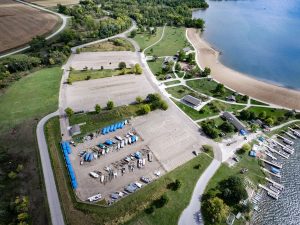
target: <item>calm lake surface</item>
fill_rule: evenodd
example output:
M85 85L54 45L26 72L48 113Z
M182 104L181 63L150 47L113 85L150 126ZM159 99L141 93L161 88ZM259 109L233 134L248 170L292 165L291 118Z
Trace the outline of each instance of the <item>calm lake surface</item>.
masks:
M203 38L210 43L213 47L222 52L220 59L222 63L231 68L247 74L259 79L283 86L300 89L300 0L231 0L226 1L208 1L210 7L204 11L194 11L194 17L199 18L203 18L206 22L206 28L203 34Z

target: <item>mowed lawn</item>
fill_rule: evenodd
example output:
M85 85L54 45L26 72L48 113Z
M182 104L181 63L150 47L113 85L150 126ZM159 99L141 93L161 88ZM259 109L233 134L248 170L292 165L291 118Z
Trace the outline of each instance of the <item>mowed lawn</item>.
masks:
M84 71L78 70L74 70L70 72L69 78L71 81L72 82L80 81L92 79L97 79L115 76L124 75L123 73L122 75L122 70L116 69L105 69L101 70L88 70ZM131 68L127 68L125 72L125 74L130 74L131 72Z
M7 89L5 93L0 96L0 106L1 104L0 113L0 130L4 130L12 127L30 118L34 117L38 118L42 116L46 113L55 111L58 106L58 98L59 88L62 71L59 67L54 67L52 68L42 69L27 76L14 83L12 86Z
M144 49L149 46L153 44L160 39L161 35L162 35L163 27L158 27L156 33L153 35L151 35L145 32L141 33L137 33L137 34L133 39L137 42L141 49Z
M161 41L146 51L146 55L167 56L171 56L176 54L177 52L185 47L189 46L189 44L185 36L185 28L170 27L166 27L165 30L163 38Z

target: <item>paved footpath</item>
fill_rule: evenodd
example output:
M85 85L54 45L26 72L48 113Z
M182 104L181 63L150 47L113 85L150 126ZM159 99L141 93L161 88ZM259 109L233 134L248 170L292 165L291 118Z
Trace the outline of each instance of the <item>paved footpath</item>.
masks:
M44 127L48 120L51 118L59 115L59 114L58 110L56 112L49 114L39 121L36 131L39 150L41 161L43 174L46 190L49 208L50 210L51 220L53 225L65 225L63 215L61 208L55 181L53 173L47 144L44 132Z
M178 225L195 225L204 224L201 217L199 221L199 217L198 215L200 211L200 201L206 187L208 183L215 173L220 166L221 162L215 159L214 159L209 166L204 172L199 179L194 189L192 197L190 202L188 206L182 213L179 219Z

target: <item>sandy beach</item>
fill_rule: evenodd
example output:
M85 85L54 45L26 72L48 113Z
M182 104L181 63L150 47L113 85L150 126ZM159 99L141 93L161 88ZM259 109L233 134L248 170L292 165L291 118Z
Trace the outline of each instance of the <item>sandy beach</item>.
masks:
M287 108L300 110L300 91L293 90L278 86L262 81L256 79L241 73L233 70L223 65L219 60L219 52L215 51L207 42L200 38L200 34L198 30L191 28L187 28L187 36L190 41L194 47L197 53L197 58L198 62L202 68L206 67L210 67L212 72L212 77L219 82L236 91L262 101Z

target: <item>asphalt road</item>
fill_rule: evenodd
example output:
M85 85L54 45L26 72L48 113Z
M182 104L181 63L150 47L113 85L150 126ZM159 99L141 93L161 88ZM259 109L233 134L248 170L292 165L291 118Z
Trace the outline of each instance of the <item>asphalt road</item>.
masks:
M47 144L44 132L44 127L47 121L51 118L59 115L58 111L55 112L50 114L46 116L42 119L39 122L37 126L36 132L38 144L42 167L48 202L49 207L50 211L51 219L53 225L65 225L63 215L61 208L55 181L53 173Z
M182 213L179 219L178 225L195 225L204 224L200 214L200 219L199 221L200 204L201 196L202 196L207 185L210 180L217 170L221 164L221 162L215 159L214 159L207 169L204 172L201 176L196 185L194 189L192 197L190 202L188 206Z
M46 12L51 13L55 15L56 15L62 19L62 24L59 29L56 30L56 31L45 38L47 40L53 37L59 33L66 27L67 23L67 21L68 17L66 16L52 11L36 5L26 2L19 0L15 0L15 1L29 6ZM0 58L3 58L17 53L21 52L30 48L30 46L26 46L26 47L21 48L7 53L2 55L0 55Z

